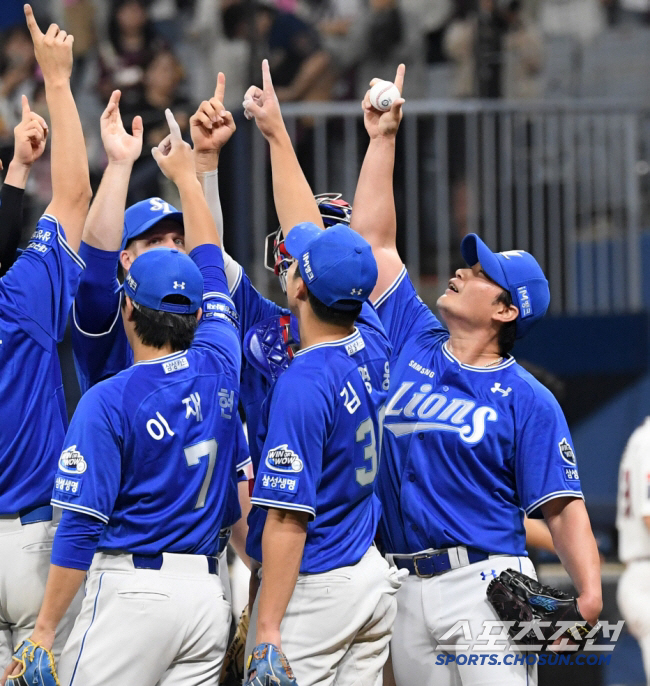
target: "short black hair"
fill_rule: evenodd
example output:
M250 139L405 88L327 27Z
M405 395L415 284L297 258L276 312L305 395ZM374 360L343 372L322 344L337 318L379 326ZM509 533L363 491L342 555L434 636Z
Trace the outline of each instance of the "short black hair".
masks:
M133 302L133 308L132 321L134 322L136 334L143 344L159 349L169 344L174 352L187 349L191 345L198 324L195 313L189 314L178 314L155 310ZM182 295L169 295L162 300L171 304L189 304L189 299ZM126 307L126 298L122 298L122 307Z
M274 9L255 0L248 2L239 2L229 5L226 9L222 11L222 26L225 36L230 40L237 38L240 28L250 22L252 17L251 15L255 16L260 12L266 12L270 14L274 14Z
M339 309L329 306L324 303L313 294L305 284L307 289L308 299L314 313L319 320L332 325L343 327L349 327L353 326L362 309L362 303L354 304L353 309ZM302 278L301 272L297 268L294 273L294 278Z
M503 323L499 331L498 336L499 354L503 357L507 356L515 345L516 337L516 319L509 322ZM510 292L504 289L495 300L495 303L503 304L506 308L513 305L512 297Z

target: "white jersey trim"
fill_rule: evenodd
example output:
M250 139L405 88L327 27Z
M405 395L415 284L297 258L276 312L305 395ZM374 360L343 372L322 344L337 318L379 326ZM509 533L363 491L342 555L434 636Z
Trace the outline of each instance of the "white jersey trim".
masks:
M475 366L462 363L447 349L449 338L443 343L442 348L443 354L451 361L455 362L462 368L471 371L482 373L490 373L496 371L500 371L510 366L515 363L515 358L508 354L504 360L504 361L497 365L487 367L481 366Z
M107 524L110 518L94 509L88 507L69 503L52 499L50 503L62 509L66 509L93 516L98 519Z
M526 515L530 515L533 511L545 503L557 498L568 497L578 498L584 500L584 494L580 491L565 490L563 491L557 491L546 495L536 501L525 509Z
M73 302L72 311L72 316L75 327L82 335L91 338L99 338L111 333L120 316L121 310L121 300L123 291L119 290L119 301L114 320L107 331L95 334L84 331L78 324L76 316L76 298Z
M49 214L43 214L41 218L46 219L55 223L57 228L57 238L59 243L69 256L83 269L85 269L86 265L83 259L73 249L67 242L61 229L61 225L57 218Z
M241 462L236 464L236 470L239 471L250 464L252 464L252 460L250 456L247 459Z
M251 499L251 503L255 505L259 505L263 507L271 507L275 509L282 509L305 512L311 515L315 518L315 509L305 505L295 505L290 503L268 499L253 497Z
M391 285L374 301L373 306L377 308L395 291L407 274L406 266L403 266L399 274Z
M173 353L157 358L150 360L144 360L134 363L133 367L134 366L141 365L146 365L157 364L172 360L187 354L188 350L185 350Z
M346 337L337 341L327 342L312 345L300 350L295 353L295 357L316 349L327 347L338 347L347 345L362 337L360 332L355 326L353 333Z

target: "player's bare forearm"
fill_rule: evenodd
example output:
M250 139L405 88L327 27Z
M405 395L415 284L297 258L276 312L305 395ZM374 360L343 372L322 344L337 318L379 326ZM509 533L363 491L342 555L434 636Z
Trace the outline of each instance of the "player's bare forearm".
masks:
M65 614L84 581L86 571L57 566L52 564L49 571L43 602L35 626L32 636L32 640L42 645L48 649L52 648L57 626Z
M393 187L393 177L395 153L395 138L379 136L371 139L364 159L355 194L351 222L351 227L362 235L371 244L378 268L378 281L369 299L373 301L390 286L402 269L403 264L396 247L396 233L397 223Z
M292 227L303 222L311 222L324 229L324 224L319 210L311 189L300 165L286 129L281 133L269 140L271 156L274 201L279 221L285 237Z
M46 79L46 97L50 115L52 136L51 158L52 174L52 201L46 211L60 220L66 232L67 241L75 251L79 248L83 229L92 193L90 184L88 162L82 127L69 83L56 82L49 85Z
M31 165L22 164L16 160L12 160L9 165L5 178L4 183L17 188L25 189L31 168Z
M197 246L204 244L212 244L220 246L221 242L216 225L205 198L201 185L195 176L187 176L176 183L180 194L185 229L185 244L188 253Z
M542 520L525 518L524 521L526 536L526 547L530 546L550 552L555 554L555 550L549 528Z
M262 540L263 569L258 612L256 643L270 643L281 649L280 626L296 584L299 572L306 538L308 517L307 513L270 509L267 515Z
M578 593L578 603L581 614L592 624L596 621L602 609L602 592L600 572L600 562L598 550L584 502L578 498L557 498L542 505L542 511L552 536L554 546L561 562L569 574Z
M92 247L107 251L117 251L121 248L125 209L132 164L128 163L109 163L104 172L100 185L94 198L87 216L83 232L83 241Z

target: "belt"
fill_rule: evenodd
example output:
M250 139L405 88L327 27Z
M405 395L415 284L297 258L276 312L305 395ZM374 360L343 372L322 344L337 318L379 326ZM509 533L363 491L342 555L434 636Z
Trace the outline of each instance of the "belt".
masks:
M143 569L160 570L163 565L163 555L162 553L155 555L132 554L132 558L133 564L136 569ZM217 575L219 574L219 561L217 557L209 556L204 556L207 560L209 573Z
M431 549L410 555L386 554L387 559L399 569L405 569L421 578L430 578L458 568L489 559L492 556L477 549L461 546L452 548L435 550Z
M39 522L52 521L53 517L53 508L51 504L22 509L19 514L20 520L23 525Z

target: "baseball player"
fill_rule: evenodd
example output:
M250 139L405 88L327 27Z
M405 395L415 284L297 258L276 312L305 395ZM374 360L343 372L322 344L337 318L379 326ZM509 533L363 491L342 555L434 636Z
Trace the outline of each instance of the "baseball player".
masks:
M260 519L249 519L249 549L262 564L262 580L249 633L255 647L247 678L263 682L264 657L277 648L285 653L299 684L376 684L386 659L395 606L394 594L399 584L372 544L379 510L373 491L379 448L379 409L387 390L389 345L373 309L365 302L377 276L370 246L353 231L340 223L324 231L319 210L296 158L273 89L267 61L263 62L263 89L252 87L245 98L245 106L270 144L274 195L279 221L286 235L284 247L291 263L285 280L289 308L298 321L301 347L286 370L277 379L266 402L258 438L265 436L251 500Z
M619 581L617 595L618 605L630 631L639 642L642 652L646 678L650 684L650 418L646 418L643 424L632 433L624 452L620 466L616 521L619 537L619 559L627 565Z
M396 223L392 183L396 132L402 115L400 98L386 114L373 110L366 95L363 105L364 122L370 138L354 201L353 225L372 244L380 275L371 297L393 346L390 388L384 416L383 452L376 486L384 510L379 531L383 551L392 563L411 572L398 594L398 611L390 650L397 684L526 684L535 679L534 669L521 664L483 666L458 654L480 637L484 621L497 619L485 596L488 582L508 567L532 576L536 575L525 551L524 511L529 517L545 517L556 550L577 589L579 609L586 620L594 624L602 607L598 552L581 492L575 455L566 421L553 395L517 364L509 352L516 338L523 336L544 314L550 301L547 280L532 255L518 250L495 254L475 235L467 235L460 248L468 267L457 270L437 304L446 329L418 297L396 249ZM467 621L471 640L453 628L459 620ZM405 68L401 64L395 80L401 92Z
M108 164L87 218L80 250L87 266L81 281L73 309L72 343L76 369L81 390L85 392L97 382L129 367L133 362L133 354L120 319L120 306L122 294L118 289L117 273L119 264L127 272L137 256L150 249L164 246L184 251L183 214L160 198L151 198L135 204L125 212L126 197L133 163L140 157L143 131L141 117L134 117L131 135L125 131L119 111L120 91L114 91L101 118L101 133L108 160ZM197 176L202 184L216 183L216 174L203 172L203 156L212 150L218 156L219 148L232 134L234 123L230 113L216 114L225 90L225 80L220 73L214 97L202 103L192 120L192 133ZM245 470L250 461L247 442L241 424L238 428L235 457L240 475L240 499L246 504L248 495ZM244 546L246 531L245 521L231 522L225 519L226 528L235 528L233 542L245 560ZM206 111L215 119L215 126L208 131L196 119L204 116ZM220 573L229 599L230 589L224 555ZM217 202L220 236L222 232L221 210ZM224 532L221 540L224 552L229 532ZM232 398L223 398L222 402L232 405ZM206 176L214 177L207 183Z
M67 433L54 484L52 502L65 511L54 542L47 589L32 640L48 648L62 613L88 571L85 599L78 619L58 664L62 684L204 684L217 682L228 635L230 612L218 574L219 530L236 493L236 474L231 457L237 429L236 415L219 401L224 396L237 402L241 353L237 331L237 315L228 294L218 234L195 173L192 153L170 111L166 111L171 133L152 153L162 170L178 187L184 212L185 242L191 256L169 248L150 250L137 257L126 275L121 310L125 331L134 355L134 365L90 389L81 399Z
M15 261L22 228L22 208L24 191L31 168L35 161L40 158L45 149L48 127L44 119L36 113L31 111L27 97L22 95L22 121L14 128L14 155L9 165L0 194L0 276L4 275ZM3 166L0 161L0 171Z
M52 199L24 251L0 282L0 404L5 409L0 444L0 659L4 667L9 661L14 646L32 632L45 587L52 540L59 519L53 515L50 499L56 464L68 424L56 345L62 338L83 265L77 253L91 194L87 159L81 125L70 88L73 38L53 23L43 35L37 24L30 6L24 6L37 60L43 75L52 131ZM40 118L32 117L24 99L23 120L16 137L16 156L8 173L18 187L27 170L17 169L20 157L25 163L42 153L46 131ZM56 654L62 649L79 607L80 599L71 599L69 612L63 616L53 643Z

